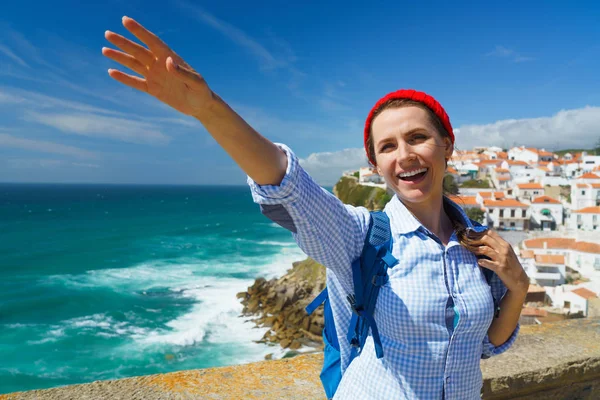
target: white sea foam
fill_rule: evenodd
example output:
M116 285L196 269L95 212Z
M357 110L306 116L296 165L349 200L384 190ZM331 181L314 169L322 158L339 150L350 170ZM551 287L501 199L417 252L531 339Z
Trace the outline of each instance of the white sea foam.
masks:
M269 279L280 276L292 267L292 263L306 257L294 242L264 241L255 243L278 247L279 252L272 256L262 257L231 257L224 255L219 259L197 259L188 256L179 260L155 260L129 267L90 271L77 275L59 275L50 277L48 283L65 285L77 289L105 287L127 293L149 293L153 289L165 289L167 294L193 299L195 304L183 314L166 323L166 327L155 329L142 328L136 325L135 317L127 316L127 321L119 321L106 314L96 314L64 321L63 325L73 334L87 333L107 338L126 337L133 339L123 346L134 346L133 352L181 346L226 346L237 350L227 359L218 360L222 365L261 360L266 353L274 353L274 357L280 357L284 352L280 347L256 343L266 332L266 328L257 329L254 324L240 317L242 306L236 296L238 292L245 291L259 275ZM226 276L229 273L245 273L252 278L242 279Z

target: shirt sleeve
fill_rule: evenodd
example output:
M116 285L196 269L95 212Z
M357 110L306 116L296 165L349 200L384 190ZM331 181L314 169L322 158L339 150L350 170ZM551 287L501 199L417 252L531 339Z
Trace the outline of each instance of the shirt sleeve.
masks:
M370 212L365 207L355 207L343 204L339 199L316 183L301 166L297 157L288 147L282 144L275 144L286 153L288 162L285 175L280 185L259 185L248 176L248 181L254 202L260 205L263 214L278 224L291 231L299 247L308 255L334 272L347 293L352 293L352 281L351 262L360 256L368 228Z
M517 338L520 327L518 322L515 328L511 335L503 344L496 346L491 343L487 334L484 337L483 343L482 358L488 358L503 353L511 347ZM491 279L490 284L493 296L501 302L501 300L507 292L507 288L499 277L495 273Z

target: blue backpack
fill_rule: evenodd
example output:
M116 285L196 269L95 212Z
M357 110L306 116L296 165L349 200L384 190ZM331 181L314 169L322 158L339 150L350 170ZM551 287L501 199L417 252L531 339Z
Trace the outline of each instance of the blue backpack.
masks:
M360 353L371 329L376 352L378 358L383 357L383 351L377 327L373 316L380 287L386 284L389 278L386 270L396 265L398 261L391 255L392 245L389 217L383 212L372 212L369 226L361 257L352 263L354 294L347 297L353 313L350 322L347 337L352 348L350 361ZM320 376L327 398L332 398L338 386L342 376L339 344L326 288L306 307L307 314L311 314L320 304L324 302L324 327L323 331L324 349L324 363Z
M350 322L347 334L347 339L351 346L350 361L360 353L371 329L377 358L383 358L383 351L377 327L374 318L374 312L380 288L388 282L389 278L387 272L388 268L394 267L399 261L392 255L392 241L389 218L383 211L371 212L371 218L361 256L352 263L354 294L347 297L353 313ZM309 315L324 302L324 327L323 331L324 351L324 362L320 377L328 399L332 399L342 378L340 349L332 312L329 302L327 287L306 307L306 311ZM486 268L482 268L486 280L489 285L494 272ZM494 295L494 302L495 316L498 317L499 303Z

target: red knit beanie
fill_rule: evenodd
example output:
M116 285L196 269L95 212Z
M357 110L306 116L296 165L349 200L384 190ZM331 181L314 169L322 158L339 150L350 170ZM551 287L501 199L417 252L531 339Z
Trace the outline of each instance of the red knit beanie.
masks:
M402 89L388 94L377 101L377 102L371 110L365 122L364 135L364 144L368 159L373 165L377 164L369 156L367 145L372 122L375 111L382 105L388 101L394 99L405 99L419 102L425 105L437 116L448 133L453 144L455 139L452 127L448 116L446 112L439 102L434 98L426 93L413 90L406 90Z

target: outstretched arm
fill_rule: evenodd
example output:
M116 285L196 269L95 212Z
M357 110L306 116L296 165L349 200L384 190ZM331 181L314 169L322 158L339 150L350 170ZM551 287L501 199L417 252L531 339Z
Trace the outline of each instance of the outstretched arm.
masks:
M211 135L242 169L250 177L257 183L263 185L278 185L285 174L288 159L282 150L257 132L247 123L216 94L209 87L204 78L172 50L158 37L131 18L123 17L122 21L125 28L143 43L145 47L111 31L106 31L105 36L107 40L122 51L106 48L102 49L102 54L141 76L135 76L111 68L108 73L112 78L130 87L147 93L184 114L194 117L200 121Z

